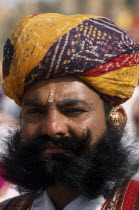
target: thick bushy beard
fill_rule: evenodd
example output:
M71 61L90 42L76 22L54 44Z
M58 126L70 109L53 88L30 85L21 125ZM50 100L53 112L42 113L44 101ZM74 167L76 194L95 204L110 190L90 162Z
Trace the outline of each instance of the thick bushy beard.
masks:
M121 185L123 179L134 174L137 168L138 164L134 163L133 165L129 164L128 155L129 150L123 147L121 143L122 134L116 127L109 125L107 130L101 137L96 145L90 145L91 136L91 132L88 130L86 134L80 137L68 137L54 140L47 136L42 136L37 139L27 140L21 139L19 130L7 140L7 151L3 158L3 166L6 170L6 174L5 176L7 180L15 184L21 192L30 192L39 193L56 183L63 183L67 187L71 188L75 192L88 198L93 199L100 195L107 197ZM44 148L47 148L51 143L68 149L68 152L56 154L44 154Z

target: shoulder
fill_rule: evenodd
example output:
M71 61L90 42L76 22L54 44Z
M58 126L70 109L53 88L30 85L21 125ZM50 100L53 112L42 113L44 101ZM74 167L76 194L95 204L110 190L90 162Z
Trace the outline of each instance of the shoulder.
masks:
M125 183L126 184L122 186L117 195L117 207L121 206L122 207L124 208L122 209L135 209L133 208L139 209L139 181L137 180L131 179L133 180L129 180L129 182Z
M137 180L135 180L125 179L122 185L117 192L114 197L111 197L107 199L103 206L102 210L105 210L113 206L114 206L114 209L119 209L123 210L125 209L129 210L134 209L139 209L139 181Z
M28 208L28 207L32 205L33 199L34 201L35 195L33 194L29 193L27 194L21 195L7 200L2 202L1 204L0 202L0 210L11 210L20 209L24 209L24 210Z
M129 181L126 187L126 193L129 194L130 193L134 196L137 194L139 194L139 180L135 180L133 179ZM134 191L134 195L133 193Z

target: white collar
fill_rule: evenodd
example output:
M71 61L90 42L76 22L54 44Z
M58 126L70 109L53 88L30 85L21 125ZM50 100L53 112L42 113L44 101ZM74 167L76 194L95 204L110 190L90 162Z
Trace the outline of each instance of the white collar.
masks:
M92 200L89 200L81 196L79 196L67 205L63 210L79 210L77 209L84 210L100 210L105 201L105 199L101 196L100 196L96 199ZM31 210L56 210L56 209L53 204L50 198L50 197L47 192L42 193L37 199L34 200L32 205Z

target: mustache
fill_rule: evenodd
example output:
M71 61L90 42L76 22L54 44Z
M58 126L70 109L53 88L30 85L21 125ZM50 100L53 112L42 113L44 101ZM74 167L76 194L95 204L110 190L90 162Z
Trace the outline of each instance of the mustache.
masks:
M88 128L87 131L84 135L80 136L75 136L73 137L67 136L59 138L51 138L51 137L47 135L43 135L37 138L29 140L21 138L21 131L19 131L15 134L14 139L15 137L14 141L18 150L25 149L26 149L26 153L27 151L31 151L35 153L39 153L45 149L50 148L48 147L54 146L59 148L63 148L69 150L78 155L80 153L84 151L89 147L91 139L91 132Z

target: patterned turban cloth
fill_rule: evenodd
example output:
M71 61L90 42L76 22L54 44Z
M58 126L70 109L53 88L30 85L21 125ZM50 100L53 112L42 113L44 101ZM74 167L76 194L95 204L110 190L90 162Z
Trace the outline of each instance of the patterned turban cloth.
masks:
M20 24L15 29L9 38L8 38L4 47L3 74L3 89L6 95L15 100L16 103L21 106L22 97L25 90L33 83L37 81L61 76L71 75L79 77L86 82L112 102L116 104L122 103L131 97L135 87L137 85L139 76L139 44L129 35L122 29L116 25L110 20L104 17L100 17L91 15L65 15L50 13L47 14L31 15L22 20Z

